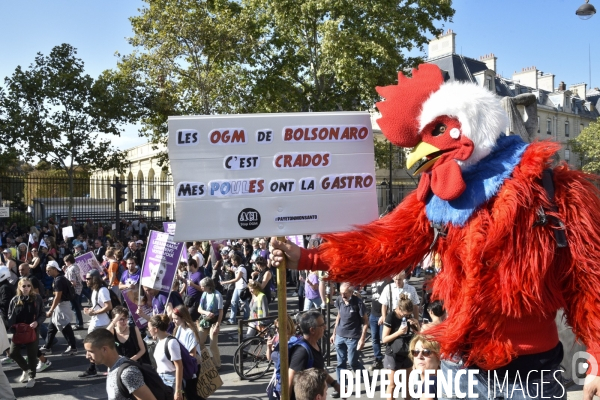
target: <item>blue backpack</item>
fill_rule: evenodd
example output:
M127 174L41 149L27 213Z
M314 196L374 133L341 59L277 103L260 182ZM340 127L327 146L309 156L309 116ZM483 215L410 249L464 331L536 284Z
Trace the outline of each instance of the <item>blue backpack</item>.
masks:
M306 342L304 338L300 338L294 335L288 342L288 360L292 360L290 356L293 348L299 346L303 347L306 352L307 352L308 356L307 364L305 369L309 369L313 367L314 361L311 346ZM278 358L275 366L276 372L276 377L275 390L280 393L281 389L280 358ZM280 344L278 342L277 347L277 351Z
M196 375L198 371L198 364L196 358L192 357L189 352L181 342L172 336L168 336L165 342L165 346L164 351L167 359L171 361L171 356L168 348L168 344L170 340L176 340L180 348L181 359L183 366L183 376L184 380L193 379Z

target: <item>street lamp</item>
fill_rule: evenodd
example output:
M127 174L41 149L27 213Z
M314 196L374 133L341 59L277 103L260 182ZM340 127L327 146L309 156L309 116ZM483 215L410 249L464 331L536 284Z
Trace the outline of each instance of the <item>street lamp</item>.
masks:
M579 16L580 19L585 20L589 19L596 13L596 9L593 5L589 4L589 0L585 0L585 4L581 5L576 11L576 15Z

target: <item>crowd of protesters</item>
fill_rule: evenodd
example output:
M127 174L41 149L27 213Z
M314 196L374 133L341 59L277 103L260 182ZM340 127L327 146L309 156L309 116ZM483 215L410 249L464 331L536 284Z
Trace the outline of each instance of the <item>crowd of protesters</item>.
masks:
M186 243L188 258L180 261L171 292L162 292L150 287L141 287L140 275L149 227L143 220L120 223L119 241L116 232L92 221L72 224L74 237L64 239L61 232L67 221L56 224L51 218L46 225L22 229L15 225L0 227L0 311L5 327L13 331L13 341L2 362L17 364L24 373L20 380L29 388L35 385L36 374L44 371L52 365L45 355L52 354L56 334L60 331L69 345L63 356L75 355L79 351L73 330L85 329L83 315L89 315L86 351L91 364L78 376L82 378L98 375L97 362L89 349L106 342L104 333L92 334L96 331L107 331L118 345L115 349L121 357L156 367L162 382L173 391L173 398L196 399L194 379L183 379L180 348L165 339L173 335L197 362L200 369L201 355L210 337L210 353L217 370L221 367L218 341L221 324L236 324L238 316L249 321L246 336L254 336L269 324L269 304L276 299L277 287L276 274L270 262L269 238L229 240L215 245L209 242ZM320 309L328 304L340 310L330 340L336 345L338 358L337 375L344 369L362 369L357 356L364 345L367 329L370 328L374 354L372 369L410 370L417 361L421 365L434 365L431 354L439 356L438 346L421 335L423 322L440 323L445 316L442 304L430 300L431 282L440 267L433 259L431 263L422 265L426 280L422 301L403 273L372 285L373 301L369 311L361 296L367 293L361 288L328 282L325 272L288 271L286 286L292 285L300 300L298 311L304 312L298 328L319 361L322 357L318 342L326 331ZM324 398L323 381L335 386L334 398L339 396L339 382L318 372L307 374L301 372L321 365L320 361L309 366L301 350L293 348L290 354L290 385L297 371L301 386L313 381L319 387L311 391L318 398ZM101 271L92 270L83 278L74 258L91 251L101 267ZM127 394L146 393L139 384L139 374L131 374ZM147 321L147 328L139 329L134 322L133 314ZM137 309L127 309L124 296L128 296ZM119 357L112 365L107 365L112 371L123 363ZM269 341L269 353L276 352L277 342ZM30 335L25 343L14 339L18 335ZM311 239L309 246L319 246L319 239ZM269 396L277 398L277 389L274 385ZM332 295L338 290L340 295L334 303ZM20 354L24 350L27 360Z

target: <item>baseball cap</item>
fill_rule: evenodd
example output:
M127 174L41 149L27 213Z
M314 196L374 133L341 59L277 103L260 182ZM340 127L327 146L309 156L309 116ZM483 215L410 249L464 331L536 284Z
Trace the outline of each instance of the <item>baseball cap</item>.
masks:
M100 277L100 272L98 270L94 269L91 269L86 275L86 277L92 278L90 277L96 276Z
M137 239L136 244L143 244L145 243L141 240L138 240Z
M224 246L221 250L221 254L228 254L230 252L230 248L226 246L225 248Z
M47 263L46 268L51 267L51 268L55 268L56 270L60 270L60 268L57 262L53 260L52 260Z

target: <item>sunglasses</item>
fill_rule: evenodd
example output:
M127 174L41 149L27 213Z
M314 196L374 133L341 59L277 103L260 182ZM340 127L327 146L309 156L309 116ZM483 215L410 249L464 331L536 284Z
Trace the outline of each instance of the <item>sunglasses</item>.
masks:
M32 287L32 285L22 285L22 287Z
M418 357L422 353L424 357L430 357L434 352L428 349L424 349L420 350L411 350L411 353L413 357Z

